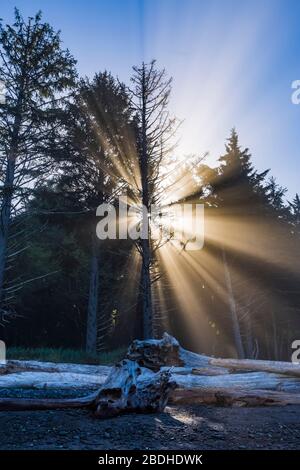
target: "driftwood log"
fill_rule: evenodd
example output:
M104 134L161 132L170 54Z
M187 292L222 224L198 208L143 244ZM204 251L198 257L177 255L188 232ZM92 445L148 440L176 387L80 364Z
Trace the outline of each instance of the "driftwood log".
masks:
M237 406L277 405L300 404L300 366L293 363L253 360L217 359L188 351L181 347L176 339L165 333L161 340L154 339L142 341L135 340L129 348L125 359L112 368L101 366L83 366L59 364L26 364L15 361L8 363L6 373L3 367L0 382L0 387L11 377L24 384L24 367L30 370L31 384L34 380L34 375L63 376L64 386L73 385L81 379L87 385L89 382L100 389L86 397L74 399L0 399L0 410L22 410L89 407L100 419L128 412L158 412L163 411L168 401L174 404L198 403ZM46 381L45 386L51 386L51 382ZM58 384L58 379L54 378L54 385Z

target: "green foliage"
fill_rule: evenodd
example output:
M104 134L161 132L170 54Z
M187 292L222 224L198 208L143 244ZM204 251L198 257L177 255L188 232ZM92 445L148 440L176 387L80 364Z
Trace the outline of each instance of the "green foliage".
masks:
M10 347L7 351L7 359L22 360L32 360L48 362L66 363L89 364L97 364L110 365L114 364L123 358L126 352L126 348L121 348L97 354L89 354L82 350L58 348L34 348Z

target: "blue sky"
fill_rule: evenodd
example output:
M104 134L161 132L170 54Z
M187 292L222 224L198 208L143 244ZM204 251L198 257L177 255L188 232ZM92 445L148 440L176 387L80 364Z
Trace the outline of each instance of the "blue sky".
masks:
M291 103L291 83L300 78L300 1L294 0L92 0L0 0L0 16L5 23L13 19L13 9L16 5L24 16L32 15L39 9L43 10L45 20L49 21L55 29L61 29L64 43L77 58L79 74L91 76L97 71L107 69L126 82L130 75L132 65L155 58L159 66L164 67L174 79L171 106L171 111L184 121L180 131L181 138L178 151L182 154L210 152L208 163L213 164L224 149L224 142L233 126L237 128L242 145L249 147L256 167L261 170L269 167L280 184L288 187L290 198L296 191L300 192L300 107Z

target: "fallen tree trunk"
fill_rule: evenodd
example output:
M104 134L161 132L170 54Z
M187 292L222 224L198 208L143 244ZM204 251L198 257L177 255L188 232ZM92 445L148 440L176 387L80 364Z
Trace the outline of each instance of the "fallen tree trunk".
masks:
M24 398L18 399L4 398L0 398L0 411L15 411L38 410L65 409L74 408L84 408L88 407L93 408L95 401L98 392L95 394L86 396L81 398L63 399L30 399Z
M235 390L272 390L300 394L300 380L297 378L263 372L248 372L250 373L232 374L213 376L206 376L190 375L184 376L180 375L176 375L176 382L179 387L193 389L197 390L200 395L203 390L209 389L213 392L220 389Z
M7 388L48 389L85 389L89 388L94 389L98 389L104 383L107 378L108 374L85 374L62 372L63 373L55 372L38 372L16 372L4 375L0 375L0 388Z
M249 359L238 360L234 359L211 359L209 363L213 366L221 367L229 369L230 372L235 371L261 371L292 376L293 377L300 377L300 365L296 364L278 361L251 360Z
M69 363L62 363L44 362L28 360L23 361L19 360L9 360L4 364L0 364L0 377L9 374L24 372L67 373L90 375L99 375L108 376L111 369L109 366L97 365L77 364Z
M209 388L202 388L200 393L198 388L177 388L172 394L170 398L170 404L201 404L225 406L262 406L279 405L284 406L290 404L300 404L300 395L293 393L281 392L270 390L256 389L252 390L234 389L234 390L219 388L212 389L208 387Z
M176 339L167 334L165 334L162 340L134 341L130 347L126 357L131 360L136 360L141 366L149 368L156 371L170 366L174 366L173 373L185 375L189 373L197 375L218 375L230 373L237 371L260 371L293 376L294 377L300 377L300 364L296 364L279 361L256 360L250 359L234 359L212 358L208 356L197 354L186 350L180 346ZM9 360L5 365L0 364L0 387L2 386L1 377L7 374L37 372L67 374L82 375L93 376L102 376L102 383L110 372L112 367L97 365L75 364L28 361ZM99 384L98 378L93 384ZM156 354L152 353L156 348Z

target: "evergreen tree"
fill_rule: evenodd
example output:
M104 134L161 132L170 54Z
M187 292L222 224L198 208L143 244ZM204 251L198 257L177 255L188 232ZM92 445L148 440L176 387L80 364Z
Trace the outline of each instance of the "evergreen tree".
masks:
M43 177L50 171L52 164L52 158L56 155L59 145L59 128L64 94L73 86L76 74L75 69L75 61L67 50L62 50L60 37L48 23L43 23L40 12L25 22L18 10L15 10L15 21L13 25L0 26L0 80L5 83L6 95L6 102L0 106L0 148L1 170L1 213L0 236L0 302L3 313L5 309L4 273L8 249L8 238L12 219L24 206L28 200L35 183Z
M268 209L271 216L278 217L287 220L289 216L289 209L286 204L284 200L285 195L287 191L287 189L279 185L274 177L271 177L268 182L265 189L268 200Z
M239 144L238 134L235 129L232 129L231 134L225 146L226 153L219 158L220 165L218 169L216 178L214 178L213 187L214 192L217 192L220 199L226 208L234 213L243 212L247 206L249 215L254 212L257 213L258 205L265 202L265 195L264 182L269 170L266 170L260 173L255 170L251 161L251 155L248 148L242 149ZM251 210L251 204L253 207Z
M267 198L265 186L265 179L269 170L259 173L255 170L251 161L251 155L247 148L242 149L240 145L237 132L233 129L225 146L226 153L219 158L220 165L212 170L200 168L201 182L208 187L208 191L203 201L207 205L206 218L216 212L215 217L214 229L218 236L217 248L221 251L220 258L223 265L224 281L227 298L232 335L238 356L242 358L251 355L250 351L254 350L254 339L249 337L250 327L249 310L246 306L248 293L243 293L241 288L236 289L236 285L240 284L242 276L247 277L247 270L241 273L240 279L237 278L238 269L244 269L239 266L243 248L249 243L247 239L250 230L256 231L258 221L262 216ZM247 333L247 342L243 337Z
M297 227L299 228L300 222L300 198L297 192L292 202L289 203L291 216L292 223Z
M126 190L130 193L135 186L134 161L136 150L134 121L129 103L129 98L123 85L118 83L108 72L95 74L93 80L81 80L73 102L70 107L66 127L69 148L61 160L61 173L57 182L57 189L64 193L66 201L70 198L72 202L77 197L73 210L78 212L78 217L83 217L90 246L90 282L87 313L87 325L86 348L88 352L95 352L97 347L97 333L101 328L101 337L105 339L105 333L109 328L109 320L99 311L100 299L106 296L99 282L103 260L103 242L96 237L96 209L100 204L109 202L114 203L116 196Z

